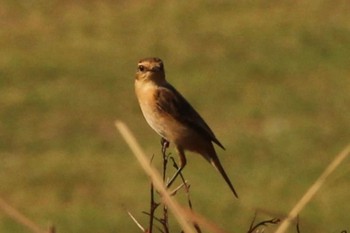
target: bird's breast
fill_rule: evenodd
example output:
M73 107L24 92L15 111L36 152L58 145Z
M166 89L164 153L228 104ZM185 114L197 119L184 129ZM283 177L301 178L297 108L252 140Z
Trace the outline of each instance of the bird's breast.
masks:
M157 106L157 102L158 102L156 93L159 91L157 85L147 85L149 84L139 85L136 81L135 85L135 89L139 104L143 114L147 122L153 130L155 130L160 136L177 145L183 145L188 143L189 139L192 139L193 137L197 137L197 135L185 125L176 119L175 117L161 109Z
M147 122L151 127L154 130L161 136L167 139L167 125L164 114L161 113L158 108L155 94L157 90L157 86L155 85L151 85L147 84L141 85L137 82L135 84L135 90L138 101L142 112Z

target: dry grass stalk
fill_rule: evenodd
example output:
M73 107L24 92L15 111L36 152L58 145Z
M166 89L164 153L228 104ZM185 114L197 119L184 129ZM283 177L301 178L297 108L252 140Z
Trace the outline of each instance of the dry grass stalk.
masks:
M1 197L0 200L0 209L2 209L5 213L8 216L20 224L24 226L34 233L48 233L47 231L43 230L36 224L24 215L17 210L11 206L4 200Z
M134 222L142 232L146 232L144 228L143 227L132 214L131 212L127 211L128 214Z
M159 173L149 165L149 160L144 153L134 137L131 132L125 124L119 121L116 121L115 124L117 128L134 154L141 166L143 168L147 175L149 175L152 181L154 186L160 193L163 199L163 201L169 208L173 212L174 216L184 231L186 233L194 233L196 232L193 227L189 222L193 222L192 221L180 206L180 205L171 198L170 193L166 189L164 185L161 177Z
M288 216L282 223L276 231L275 233L284 233L291 223L298 215L301 211L306 205L314 196L329 176L342 162L350 153L350 145L348 145L342 152L338 154L335 158L328 166L315 182L307 191L304 195L294 207L290 212Z

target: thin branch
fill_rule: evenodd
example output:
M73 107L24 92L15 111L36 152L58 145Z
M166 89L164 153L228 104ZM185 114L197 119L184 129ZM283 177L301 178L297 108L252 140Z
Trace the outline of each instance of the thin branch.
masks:
M255 211L254 216L252 220L248 231L247 232L249 233L250 231L251 233L254 226L255 221L257 216L257 211Z
M148 176L150 176L154 186L160 193L162 197L162 201L170 208L173 213L175 218L178 222L185 233L196 233L192 226L187 222L192 220L188 215L184 214L184 209L176 202L172 199L169 193L164 186L160 174L154 169L150 166L147 157L126 125L120 121L116 121L115 125L127 143L142 167Z
M171 196L175 196L179 190L186 186L186 185L190 186L188 183L187 179L184 183L182 183L173 190L170 192Z
M158 223L162 224L162 219L159 218L155 216L153 217L155 221L156 220ZM147 211L142 211L142 213L148 216L150 216L150 213L146 212Z
M152 182L151 181L150 188L150 212L149 227L148 229L149 233L153 233L153 227L154 213L158 205L155 203L154 198L154 187ZM152 163L154 156L153 154L150 160L150 164Z
M191 201L189 189L190 189L190 185L188 184L187 183L182 173L182 172L179 173L183 186L185 186L185 191L187 198L188 204L190 209L193 210L193 208L192 201ZM201 233L202 232L199 226L195 221L193 224L195 229L197 230L197 233ZM177 171L179 168L174 158L172 157L171 157L173 164L174 167Z
M162 147L161 149L163 160L163 182L165 185L166 179L166 173L167 169L168 161L169 156L166 153L166 151L170 143L163 138L162 137L161 142ZM162 223L164 230L165 233L169 233L169 225L168 212L168 208L166 204L163 204L163 214Z
M249 228L248 233L252 233L253 232L258 228L262 226L267 226L267 224L277 224L281 221L279 220L281 219L275 218L269 220L265 220L260 222L253 226L253 222L254 224L256 217L256 213L254 217L254 218L250 226L250 230Z
M190 199L190 194L189 192L190 186L185 179L182 173L182 172L179 173L182 183L182 185L185 186L185 192L187 196L188 202L190 209L192 209L192 203ZM172 157L171 157L173 164L174 167L177 171L179 168L174 158Z
M140 229L141 229L142 232L146 232L144 228L137 220L131 213L132 212L127 211L127 212L130 217L138 227Z
M299 226L300 222L299 219L299 215L297 216L297 220L296 227L297 233L300 233L300 224Z
M157 207L157 206L154 200L154 187L152 182L151 181L150 194L151 195L150 202L150 213L149 224L149 228L148 228L150 233L153 233L153 225L154 213Z

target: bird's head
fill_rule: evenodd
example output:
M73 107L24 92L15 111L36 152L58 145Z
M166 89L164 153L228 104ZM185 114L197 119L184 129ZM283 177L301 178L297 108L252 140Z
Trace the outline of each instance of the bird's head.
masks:
M145 58L140 60L138 64L137 70L135 78L136 78L136 81L148 82L149 81L159 83L159 82L163 82L165 81L165 77L164 66L162 60L158 58L154 57L155 58Z

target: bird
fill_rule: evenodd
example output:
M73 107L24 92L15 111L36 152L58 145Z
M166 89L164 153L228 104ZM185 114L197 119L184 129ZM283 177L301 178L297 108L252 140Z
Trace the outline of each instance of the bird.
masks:
M167 188L175 180L176 176L180 174L187 162L185 155L185 150L199 154L216 168L224 179L235 197L238 198L238 194L234 188L219 159L215 150L213 143L225 150L225 147L222 145L208 125L199 114L192 106L166 79L163 61L157 57L150 57L139 60L135 77L135 92L142 112L145 119L152 129L161 136L162 141L174 144L180 159L179 167L172 179L168 183Z

